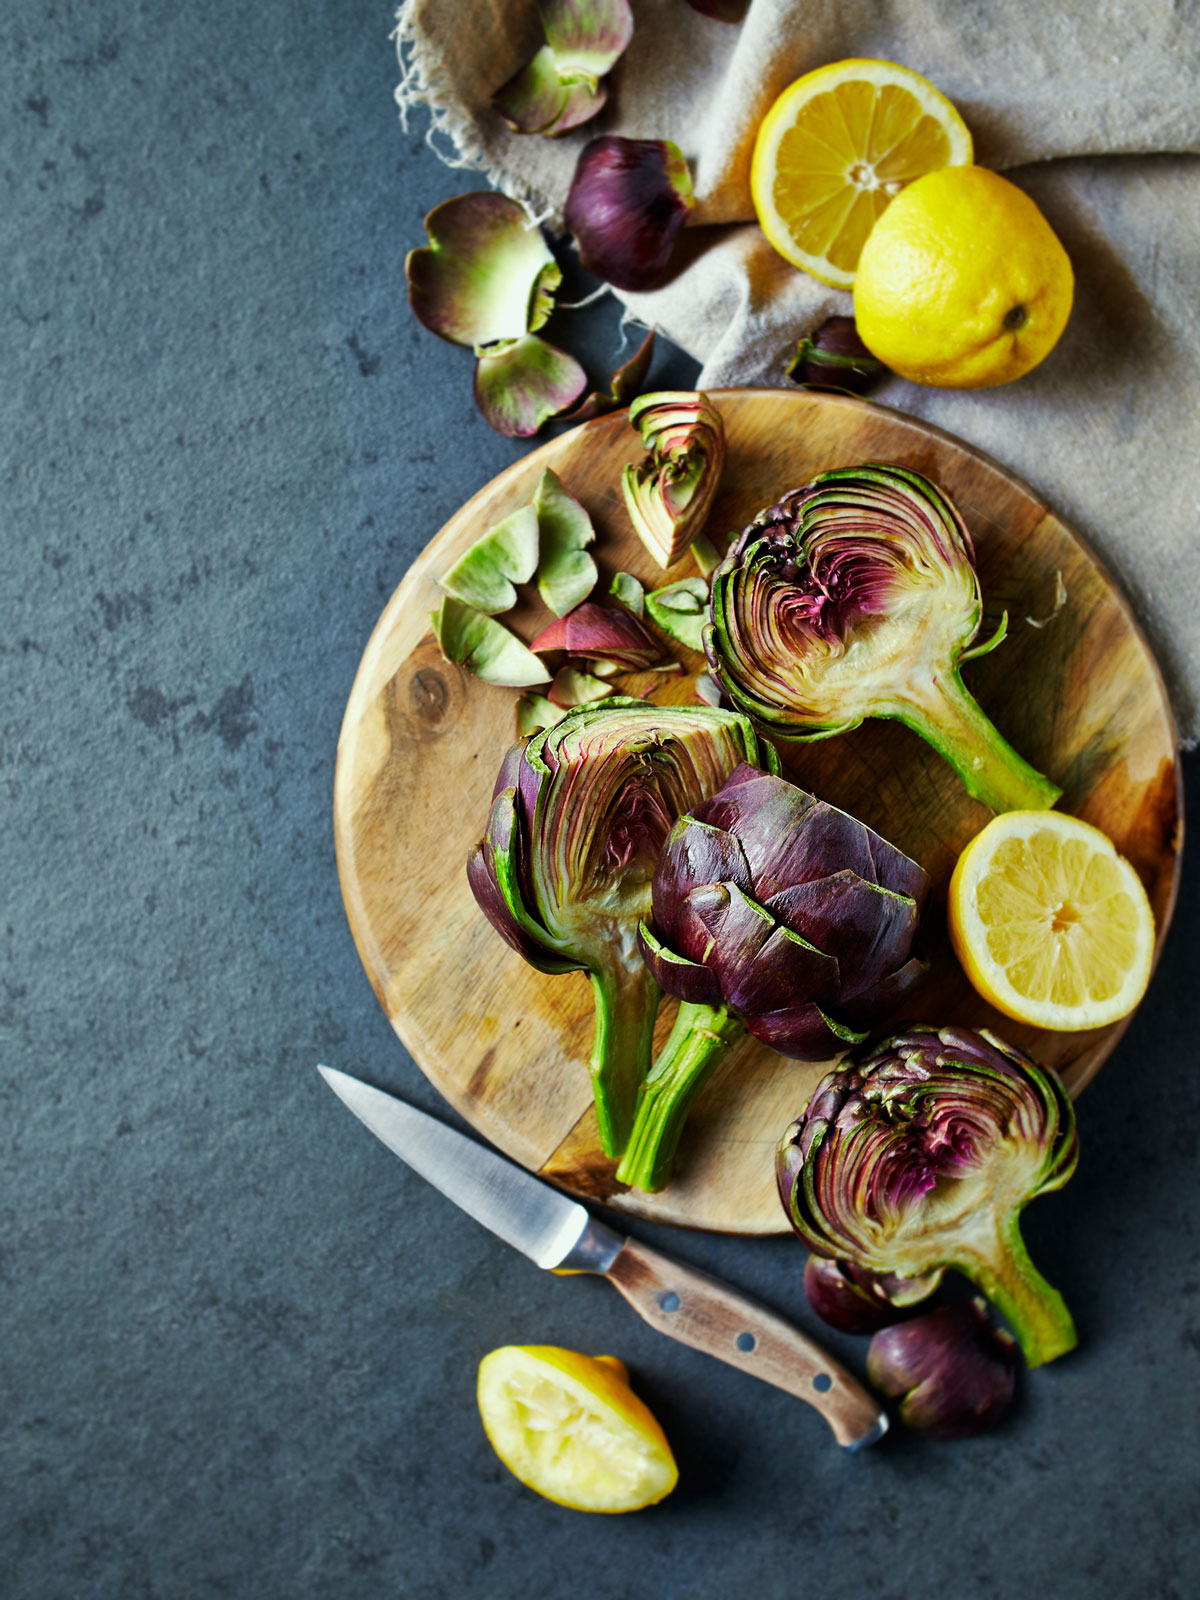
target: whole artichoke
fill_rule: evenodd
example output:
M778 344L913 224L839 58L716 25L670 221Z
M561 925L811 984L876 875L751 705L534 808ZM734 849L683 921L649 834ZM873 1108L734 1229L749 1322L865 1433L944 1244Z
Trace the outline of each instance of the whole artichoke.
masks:
M695 1097L730 1043L745 1030L786 1056L808 1060L827 1060L857 1041L906 997L926 970L910 953L929 878L918 865L863 824L784 780L743 765L718 792L679 819L665 842L653 879L653 922L642 922L638 936L646 963L663 989L683 1002L674 1029L639 1095L633 1135L617 1177L644 1189L662 1187L684 1119Z
M1030 1366L1050 1361L1076 1345L1074 1325L1061 1297L1032 1266L1019 1232L1019 1212L1034 1196L1062 1187L1076 1168L1078 1149L1072 1105L1056 1075L984 1030L919 1028L900 1033L824 1077L804 1112L786 1131L776 1156L780 1197L794 1229L812 1252L876 1272L917 1278L955 1267L973 1281L1009 1320Z

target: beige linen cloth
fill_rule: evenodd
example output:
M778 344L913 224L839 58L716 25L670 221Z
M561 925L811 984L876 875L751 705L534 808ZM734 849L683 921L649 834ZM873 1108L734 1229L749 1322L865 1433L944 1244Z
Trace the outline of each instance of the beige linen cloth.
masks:
M432 145L452 164L481 170L489 183L525 201L552 226L558 222L580 147L598 132L675 140L689 160L698 202L671 282L652 294L622 295L632 313L703 362L700 386L779 385L798 337L834 312L850 313L853 299L791 268L772 251L755 223L748 178L756 126L776 95L792 80L829 61L864 56L901 62L929 77L957 105L973 134L978 162L1009 174L1041 207L1073 258L1076 304L1061 343L1035 372L1007 387L971 392L940 391L890 379L872 397L953 431L1017 473L1089 540L1129 595L1165 671L1184 743L1200 737L1200 0L753 0L742 23L730 26L697 14L682 0L634 0L634 40L609 79L610 100L598 118L561 140L511 134L489 104L491 93L529 58L541 40L536 0L407 0L398 17L401 111L427 105Z

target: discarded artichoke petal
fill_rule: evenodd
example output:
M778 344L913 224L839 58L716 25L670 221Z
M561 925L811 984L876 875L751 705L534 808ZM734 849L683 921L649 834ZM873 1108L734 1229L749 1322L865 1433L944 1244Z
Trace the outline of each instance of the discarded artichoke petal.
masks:
M634 20L628 0L541 0L540 7L544 32L561 77L567 83L582 80L593 85L613 68L629 44L633 34Z
M647 670L662 659L662 649L642 622L630 612L586 601L549 626L530 644L533 651L543 653L564 648L571 656L595 662L614 661L625 671Z
M548 682L550 677L543 662L511 631L492 617L447 595L431 617L435 637L445 659L464 668L485 682L510 687L525 687Z
M1033 1267L1020 1236L1018 1217L1026 1202L1067 1182L1077 1163L1077 1143L1072 1106L1056 1075L984 1030L909 1028L825 1076L779 1146L776 1166L780 1197L794 1229L812 1252L877 1272L918 1278L951 1267L963 1272L997 1305L1015 1331L1030 1366L1051 1360L1075 1346L1075 1330L1063 1300Z
M793 382L807 387L839 389L858 394L866 393L888 370L867 348L859 336L853 316L834 316L827 319L813 334L804 336L798 343L796 356L785 373Z
M652 359L656 330L652 327L632 357L614 372L610 384L611 391L607 396L594 392L587 395L582 402L561 420L574 423L585 421L610 412L628 403L639 394L647 376Z
M477 362L474 383L476 401L488 424L506 437L531 437L544 423L570 405L586 385L586 373L573 358L532 333L481 355Z
M509 610L517 601L515 584L530 581L536 569L538 558L538 518L532 505L520 508L477 540L439 580L439 585L453 597L485 613L493 615Z
M702 631L708 619L708 587L702 578L686 578L664 588L648 593L645 597L645 606L650 619L676 642L699 653L703 652Z
M526 65L493 94L492 103L513 132L538 133L555 122L564 108L569 90L559 76L553 50L545 44Z
M611 683L580 670L577 666L567 664L556 673L549 689L549 699L554 706L565 710L602 699L614 693L614 688Z
M645 607L645 591L643 585L633 575L623 571L618 571L611 580L609 592L614 600L639 619L643 618Z
M563 616L586 599L597 581L597 567L586 547L594 542L595 534L591 519L582 505L567 493L561 481L551 469L545 469L534 498L540 546L537 574L538 590L545 604L558 616Z
M617 288L638 293L658 286L666 275L677 237L694 205L690 172L679 148L669 140L635 140L607 134L588 142L579 158L564 209L565 224L576 240L583 267Z
M526 738L555 725L566 715L565 709L555 704L547 697L532 691L528 691L517 699L515 713L515 730L518 738Z
M543 323L562 275L539 229L521 204L495 192L475 192L451 199L434 208L424 220L431 245L410 251L405 264L410 304L424 326L449 341L477 349L501 341L519 340Z
M641 462L625 467L621 481L626 507L636 532L653 557L664 567L673 564L701 534L718 487L725 456L724 426L719 412L703 393L662 391L641 396L630 406L630 423L638 429L647 454Z
M970 795L995 811L1050 808L1061 792L1009 747L968 692L958 671L981 622L981 598L970 535L953 503L927 478L896 465L870 464L826 472L760 514L737 541L713 578L710 627L704 637L710 668L730 701L768 730L788 739L818 738L851 729L870 716L896 718L926 738L956 770Z
M899 1415L908 1428L929 1438L950 1440L974 1436L995 1427L1013 1407L1018 1356L1015 1343L1007 1333L990 1325L984 1301L977 1298L964 1305L947 1305L882 1330L873 1337L867 1356L867 1376L874 1387L887 1397L900 1400Z

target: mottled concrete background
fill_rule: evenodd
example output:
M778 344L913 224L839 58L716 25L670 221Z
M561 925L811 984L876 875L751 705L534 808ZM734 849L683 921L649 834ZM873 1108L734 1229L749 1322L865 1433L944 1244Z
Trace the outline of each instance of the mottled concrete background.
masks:
M651 1333L604 1284L543 1276L411 1176L339 1109L313 1070L321 1057L443 1109L391 1034L360 969L341 911L329 828L336 733L362 644L409 561L460 502L520 452L485 428L468 402L470 359L421 331L404 306L402 260L429 206L472 181L445 169L392 115L388 4L254 0L8 0L0 17L3 667L4 918L0 1268L0 1590L8 1600L165 1597L625 1600L669 1594L852 1597L1194 1596L1196 1589L1197 1424L1197 864L1186 873L1180 917L1146 1007L1079 1109L1084 1154L1076 1181L1029 1214L1030 1248L1077 1313L1083 1348L1026 1383L1019 1416L993 1438L943 1447L897 1438L861 1459L839 1453L812 1411ZM615 1523L543 1504L508 1477L485 1444L472 1401L476 1361L497 1343L538 1340L622 1353L676 1445L682 1485L662 1509ZM669 1245L804 1320L800 1251L789 1243L678 1236ZM619 343L614 311L577 313L567 335L602 376ZM660 356L659 378L687 382L690 363Z

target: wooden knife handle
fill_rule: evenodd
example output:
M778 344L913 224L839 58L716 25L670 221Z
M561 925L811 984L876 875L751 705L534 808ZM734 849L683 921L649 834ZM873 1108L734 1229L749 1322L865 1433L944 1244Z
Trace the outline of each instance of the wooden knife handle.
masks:
M822 1414L842 1446L856 1448L873 1442L887 1430L887 1416L876 1399L839 1363L810 1338L772 1312L712 1278L630 1239L625 1242L605 1274L642 1318L658 1331L805 1400Z

